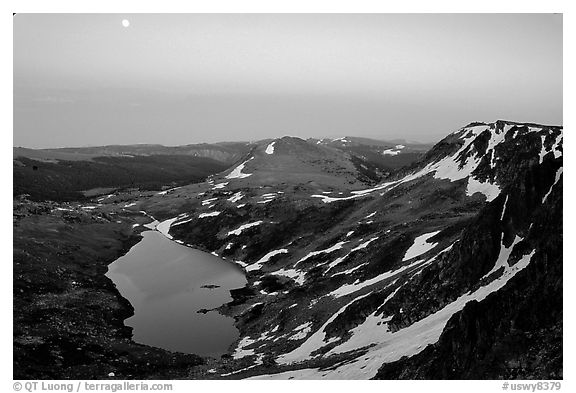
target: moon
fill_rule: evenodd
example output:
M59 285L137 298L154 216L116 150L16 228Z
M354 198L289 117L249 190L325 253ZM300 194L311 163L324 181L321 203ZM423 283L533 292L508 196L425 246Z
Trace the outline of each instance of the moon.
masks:
M123 27L127 28L128 27L130 26L130 21L126 19L123 19L121 23L122 23Z

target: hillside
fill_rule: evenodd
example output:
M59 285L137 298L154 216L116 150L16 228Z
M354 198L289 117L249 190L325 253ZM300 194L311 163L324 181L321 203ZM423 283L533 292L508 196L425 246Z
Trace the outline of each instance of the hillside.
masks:
M177 185L193 183L201 181L211 174L219 172L228 167L227 164L208 158L189 156L152 155L148 156L118 157L120 156L94 157L89 160L80 160L68 161L64 160L48 161L39 161L24 157L18 157L14 158L13 173L14 184L13 189L13 195L29 194L31 199L38 201L44 200L65 201L79 200L89 196L108 193L118 188L140 188L144 190L160 190L163 185Z
M415 163L379 184L361 187L367 180L346 154L334 155L335 149L286 138L259 145L235 167L210 179L207 184L184 187L167 194L156 196L135 206L166 222L167 233L178 240L244 264L250 284L222 311L235 316L242 338L235 349L236 371L228 376L238 378L261 374L266 378L370 378L374 377L473 378L560 378L561 351L557 345L540 344L528 338L544 334L551 343L561 335L561 255L558 251L562 241L562 128L502 121L488 124L475 122L447 136ZM511 324L522 316L504 299L514 299L535 317L514 325L514 339L510 339ZM457 370L446 374L434 367L449 351ZM458 331L469 333L472 326L480 326L475 334L483 340L463 342ZM537 305L556 305L551 318L545 322ZM481 312L486 304L499 304L494 314ZM469 357L455 352L463 344ZM503 352L495 349L503 345L513 349Z
M372 163L383 173L388 174L421 158L425 152L429 150L432 146L431 144L426 144L407 142L403 140L389 141L378 140L367 138L346 136L346 137L331 139L310 139L310 142L339 149L361 159Z
M207 176L224 170L249 151L251 147L249 143L239 142L227 142L214 144L200 144L169 147L160 145L117 145L75 148L41 149L13 148L13 175L14 181L13 196L28 194L33 200L40 201L44 200L67 201L79 200L89 196L108 193L116 189L137 188L144 190L159 190L164 186L175 186L203 181Z
M292 145L283 155L283 148L279 148L280 153L275 156L275 160L265 160L266 154L262 151L270 142L264 141L255 143L229 142L175 146L171 147L159 145L117 145L75 148L41 149L13 148L13 175L14 181L13 196L28 194L34 200L73 201L100 194L106 194L116 189L137 188L143 190L159 190L164 186L172 187L199 182L240 162L252 152L260 152L260 160L263 166L257 172L263 183L283 178L284 183L290 183L302 173L316 173L317 177L312 181L325 179L331 185L336 178L335 173L350 174L349 185L369 184L380 180L396 168L413 162L423 154L424 145L418 145L418 154L410 147L400 155L388 156L379 152L387 143L363 138L355 138L353 149L338 143L321 143L286 137L284 146ZM339 179L333 187L344 187Z
M331 143L288 137L251 143L231 164L205 175L207 180L161 190L115 191L86 202L32 202L22 198L15 201L15 345L20 377L102 378L113 369L116 377L169 377L207 379L372 379L562 379L563 127L497 121L493 123L472 123L450 134L409 164L386 175L377 163ZM172 353L133 342L121 322L134 311L102 273L104 267L128 249L152 218L161 221L155 229L177 242L209 252L242 266L249 284L232 292L233 301L217 309L234 318L241 337L222 359L204 359ZM75 165L120 168L129 160L169 185L167 173L176 175L191 156L146 155L131 157L106 156L77 161ZM78 169L71 161L42 162L42 166L59 165L59 171ZM70 348L90 348L82 358ZM59 372L45 362L60 362ZM45 193L58 188L44 183ZM41 257L43 269L36 270ZM80 321L77 315L91 315Z
M30 149L18 147L13 148L13 154L14 158L23 157L40 161L55 162L59 160L68 161L83 161L90 160L96 157L119 157L173 155L180 156L191 156L209 158L226 163L232 163L249 150L249 143L239 142L223 142L212 144L194 144L179 146L167 146L151 144L121 145L96 146L92 147L75 147L48 149Z

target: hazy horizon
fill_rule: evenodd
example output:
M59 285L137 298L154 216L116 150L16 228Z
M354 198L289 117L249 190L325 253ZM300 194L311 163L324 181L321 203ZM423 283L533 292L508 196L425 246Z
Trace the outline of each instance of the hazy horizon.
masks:
M221 140L210 142L201 142L176 144L148 143L143 143L95 144L75 145L44 147L33 147L18 145L14 145L13 148L20 148L38 150L46 149L87 148L111 146L123 146L146 145L155 145L167 147L178 147L187 145L206 144L239 143L253 143L266 140L282 138L286 136L291 137L297 137L305 140L308 139L331 139L335 140L344 137L353 137L377 140L387 142L399 143L403 142L413 144L431 145L435 144L455 130L452 130L436 139L428 141L423 141L411 139L404 139L399 137L383 138L360 135L326 136L312 137L301 137L293 135L281 135L271 138L264 138L253 140L244 140L240 139L236 140ZM496 119L490 122L486 121L485 123L491 123L499 120L516 122L515 120L505 119ZM539 124L545 126L563 126L560 124ZM523 122L519 121L518 123L532 123L530 122ZM462 125L459 129L466 125Z
M136 144L184 145L188 144L260 140L288 135L304 138L355 136L386 140L402 139L430 144L470 122L504 120L562 126L562 15L552 14L17 14L14 19L14 116L13 147L46 148ZM122 26L123 19L130 20L130 27Z

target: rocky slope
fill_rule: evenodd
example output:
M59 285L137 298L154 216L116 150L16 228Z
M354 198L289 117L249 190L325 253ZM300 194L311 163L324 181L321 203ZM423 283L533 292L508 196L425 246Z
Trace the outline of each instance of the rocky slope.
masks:
M476 224L463 232L462 243L467 239L481 239L487 233L491 233L489 242L476 243L468 240L470 247L462 254L446 259L450 267L439 268L429 277L420 281L404 298L412 299L412 304L420 303L426 293L438 293L438 288L444 286L444 297L454 290L454 283L465 282L458 275L465 271L467 280L477 281L490 280L492 275L502 275L525 259L522 255L530 251L531 258L528 265L516 274L502 289L480 302L472 301L450 319L438 341L417 355L383 365L376 377L388 379L483 378L562 379L562 184L561 180L562 166L561 156L556 161L551 158L524 171L506 190L480 212ZM498 261L509 255L507 263L498 264L478 280L478 276L490 268L493 258L478 258L484 248L499 254ZM404 300L400 306L410 309L411 305Z
M355 163L352 155L336 148L288 138L258 144L232 169L211 177L207 183L183 187L138 203L133 209L144 210L164 221L163 230L177 240L217 254L245 266L249 283L222 312L235 315L242 338L234 349L235 370L222 370L214 376L237 378L256 376L263 378L489 378L510 377L561 378L562 255L562 128L500 121L491 124L473 123L447 136L417 162L375 185L375 170L363 162ZM542 314L547 307L551 312L549 320Z

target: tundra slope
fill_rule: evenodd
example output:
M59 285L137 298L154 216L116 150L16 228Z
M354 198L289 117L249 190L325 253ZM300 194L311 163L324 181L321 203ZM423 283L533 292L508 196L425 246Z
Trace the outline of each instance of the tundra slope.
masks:
M562 128L504 121L471 124L447 136L415 164L378 185L360 187L367 180L348 155L325 146L315 146L292 137L258 145L238 165L200 185L189 186L144 202L141 208L163 219L172 217L166 233L179 240L230 259L245 267L249 283L223 311L235 316L242 337L233 352L234 368L217 370L216 377L367 379L371 378L561 378L562 292ZM435 367L448 358L448 366Z

